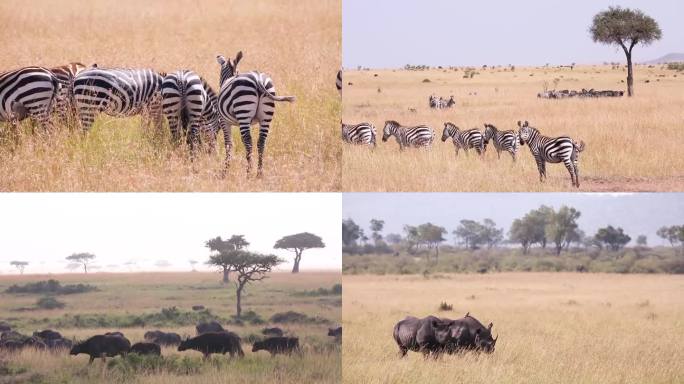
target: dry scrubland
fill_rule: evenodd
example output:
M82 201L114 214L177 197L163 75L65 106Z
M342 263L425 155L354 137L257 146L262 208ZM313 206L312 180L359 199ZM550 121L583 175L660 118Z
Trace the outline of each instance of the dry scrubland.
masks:
M647 383L681 383L684 379L684 353L679 342L684 334L684 300L681 295L684 284L682 276L580 274L568 273L504 273L487 275L446 275L430 279L414 276L344 276L343 323L345 330L343 353L343 383L350 383L617 383L630 384ZM431 314L454 318L461 317L468 311L484 323L494 322L493 335L500 335L493 355L446 356L438 360L424 360L419 354L411 352L401 361L392 334L393 325L408 314L420 316ZM453 304L453 312L436 311L441 300Z
M241 49L245 56L239 67L240 71L260 70L272 76L279 94L296 95L295 104L279 103L267 142L263 179L245 178L244 150L237 129L233 127L234 159L228 177L218 178L223 155L205 156L192 165L185 151L170 148L166 127L162 133L142 128L138 118L118 119L102 116L86 138L61 126L48 140L31 134L31 123L24 123L18 137L0 122L0 191L228 191L237 190L320 191L339 190L340 168L339 122L340 100L333 81L340 65L341 5L339 0L271 1L245 4L239 1L208 0L191 5L180 1L70 1L66 2L38 1L26 7L22 1L11 0L0 2L0 43L3 47L0 71L31 65L54 66L76 61L89 65L95 62L102 67L149 67L168 72L186 68L198 71L218 90L219 67L215 58L218 53L233 57ZM259 130L252 128L253 139Z
M681 129L684 123L684 74L669 70L638 65L635 69L635 97L591 99L542 100L536 97L547 81L550 89L554 89L554 79L559 79L556 89L602 89L625 90L626 71L608 66L580 66L573 69L543 69L518 67L512 72L501 69L477 69L478 75L471 79L465 79L463 70L445 72L441 70L417 71L395 70L345 71L343 106L344 123L372 122L378 130L378 147L374 152L364 148L343 147L343 190L368 191L564 191L572 189L568 172L562 164L547 164L548 181L541 185L533 158L526 146L520 148L518 164L514 164L507 153L497 160L496 151L490 146L483 162L472 152L466 157L462 150L456 160L451 139L444 143L440 141L444 122L451 121L463 129L476 128L483 130L483 123L490 123L503 130L514 129L518 120L527 120L547 136L568 135L587 144L579 162L581 191L672 191L684 189L684 159L681 155L682 138ZM386 143L380 142L384 120L394 119L405 125L426 124L435 129L436 141L431 151L408 151L400 154L394 138ZM457 105L449 110L430 110L427 97L432 93L447 98L454 94Z
M302 273L297 276L287 273L275 273L262 283L249 286L243 300L243 311L253 310L266 321L275 313L291 310L328 319L330 324L274 324L299 337L304 350L303 357L278 356L272 359L267 352L251 353L251 345L244 340L251 334L258 334L265 325L227 325L228 329L238 333L243 339L242 347L246 355L245 359L229 361L228 356L214 355L210 361L202 362L201 354L193 351L178 352L174 347L163 347L162 354L168 362L161 369L133 370L118 357L109 359L106 369L98 359L88 368L86 355L73 356L25 350L18 354L0 353L0 365L17 375L0 374L0 383L159 383L241 383L245 382L282 383L337 383L341 374L339 346L327 335L327 328L338 325L341 315L341 296L302 296L294 293L330 287L340 282L340 273ZM160 312L161 308L176 306L183 311L189 311L192 305L203 304L215 314L225 318L235 313L235 292L232 282L229 288L220 284L220 273L186 273L106 274L38 276L3 276L0 280L0 292L11 285L56 278L63 284L86 283L96 285L100 291L90 293L56 296L68 305L63 310L16 312L17 307L30 307L38 296L0 293L0 319L15 324L21 333L29 333L52 322L66 315L104 314L111 316ZM176 332L182 335L195 335L194 325L174 326L148 326L144 328L55 328L66 337L82 339L96 334L119 329L133 342L142 341L145 331L153 329Z

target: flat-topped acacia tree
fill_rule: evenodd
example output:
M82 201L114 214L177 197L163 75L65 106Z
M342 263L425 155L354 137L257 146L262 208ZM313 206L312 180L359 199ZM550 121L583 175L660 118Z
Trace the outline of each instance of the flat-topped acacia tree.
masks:
M16 261L11 261L10 264L18 269L21 275L23 275L25 267L28 266L29 262L23 261L18 261L14 260Z
M228 239L224 240L219 236L205 242L205 246L215 253L211 255L207 264L216 266L220 268L223 275L223 283L228 283L231 271L230 260L225 258L228 251L243 250L250 244L245 238L244 235L233 235Z
M75 253L66 257L66 260L76 263L82 266L85 274L89 273L88 272L88 265L94 260L96 256L90 253Z
M612 45L613 44L619 45L623 50L626 56L628 73L627 78L628 96L633 96L633 80L632 57L632 50L637 44L646 45L662 38L662 32L655 20L641 11L619 7L609 7L608 10L601 12L594 16L592 25L589 30L593 40L600 43Z
M292 273L299 273L299 263L300 263L303 251L312 248L324 248L325 246L320 236L306 232L304 232L283 237L276 242L274 246L275 249L284 249L295 252L295 258Z

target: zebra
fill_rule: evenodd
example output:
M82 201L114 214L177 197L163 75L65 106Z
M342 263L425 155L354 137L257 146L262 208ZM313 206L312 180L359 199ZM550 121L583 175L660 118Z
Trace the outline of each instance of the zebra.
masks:
M388 120L384 125L382 141L386 142L390 136L394 136L402 151L406 147L430 147L432 144L435 136L432 128L424 125L413 126L411 127L403 126L396 121Z
M485 149L491 139L497 152L498 159L500 159L500 152L505 151L510 153L514 162L515 162L518 148L518 142L517 133L512 130L501 131L491 124L485 123L484 125L485 129L483 134L484 144L483 145Z
M192 152L199 141L199 137L201 133L208 135L210 152L213 152L218 131L223 128L226 156L226 164L229 160L232 147L231 137L228 128L218 110L218 98L216 93L206 81L194 71L188 70L181 70L166 75L163 80L161 88L162 98L162 111L168 122L173 142L177 144L180 140L181 131L187 135L187 140Z
M38 122L48 133L52 127L50 114L61 87L59 80L48 68L32 66L0 73L0 121L7 121L16 127L19 121L29 117Z
M462 131L454 124L450 122L445 122L441 140L444 142L451 136L457 156L460 148L463 148L466 153L469 148L474 148L478 155L483 155L485 151L483 136L481 132L475 128Z
M362 144L376 146L376 129L374 125L370 123L364 122L359 124L353 125L341 123L342 138L346 143L355 144Z
M74 106L70 97L73 87L73 80L77 74L86 69L85 65L79 62L74 62L64 65L50 68L50 71L57 77L60 82L61 87L55 105L54 110L58 115L61 121L65 122L69 122L69 118L76 115ZM94 68L98 65L94 64Z
M73 96L78 116L85 133L92 127L96 114L102 112L111 116L131 116L149 112L154 121L157 128L161 128L161 86L164 74L148 69L116 68L102 68L94 67L82 71L74 77Z
M527 143L534 158L537 165L540 176L540 183L546 178L545 162L558 163L563 162L570 174L572 185L579 188L579 171L578 167L579 153L584 150L585 146L583 141L577 142L566 136L552 138L544 136L535 128L531 127L526 120L523 124L518 120L519 132L519 140L521 145Z
M259 137L257 144L258 152L258 164L257 177L262 175L263 154L270 126L275 110L275 101L295 102L295 96L276 96L274 85L270 77L264 73L254 71L240 74L235 73L237 66L242 57L241 50L232 62L218 54L217 61L221 67L220 72L219 112L229 125L239 125L241 138L245 147L247 163L247 174L251 172L251 162L252 142L250 127L252 123L258 122L260 126Z
M341 97L342 95L342 70L340 70L337 72L336 83L336 87Z
M441 109L441 103L439 99L435 96L434 95L430 95L429 98L429 107L433 109Z

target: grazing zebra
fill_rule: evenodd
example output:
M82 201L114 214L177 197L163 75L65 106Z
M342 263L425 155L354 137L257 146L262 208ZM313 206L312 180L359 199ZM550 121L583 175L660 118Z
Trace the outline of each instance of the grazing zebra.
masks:
M500 153L503 151L509 152L511 155L514 162L516 159L516 154L518 147L518 140L516 132L512 130L500 131L493 125L485 123L484 126L485 128L483 136L485 150L489 140L492 140L497 153L498 158L500 158Z
M536 162L540 176L540 183L546 177L545 162L558 163L563 162L568 170L573 186L579 187L579 174L578 163L579 153L583 151L585 146L583 141L577 142L566 136L552 138L541 135L539 131L535 128L531 127L526 120L523 124L518 120L519 132L519 138L521 146L527 143Z
M22 120L28 117L33 118L48 132L51 128L50 113L61 87L58 79L48 68L38 67L25 67L16 70L0 73L0 121L8 121L15 126Z
M458 156L459 148L463 148L466 153L469 148L474 148L478 155L483 155L485 151L483 136L479 130L473 128L468 130L461 131L457 126L450 122L445 122L444 127L443 134L441 139L444 143L450 136L453 142L456 153Z
M257 144L258 152L258 166L257 175L261 176L264 149L270 126L275 110L275 101L295 102L295 96L276 96L275 88L271 79L268 75L260 72L252 72L240 74L236 73L237 65L242 57L242 52L238 52L234 61L227 60L221 55L217 56L217 62L221 65L220 76L219 109L221 115L229 125L239 125L242 142L245 147L247 163L247 174L251 171L252 140L250 130L251 123L258 122L260 126L259 137Z
M386 142L390 136L394 136L402 151L406 147L430 147L434 139L434 131L430 127L423 125L409 127L400 125L397 121L387 120L384 125L382 141Z
M180 70L166 75L161 85L162 101L162 110L168 121L172 139L176 143L180 142L181 131L187 135L187 142L193 151L199 140L200 133L208 135L210 151L213 152L217 133L219 129L223 129L226 152L226 163L229 159L232 143L228 128L218 110L218 96L211 87L203 78L193 71L187 70Z
M54 110L58 115L61 121L68 122L70 117L74 117L76 115L75 108L70 97L73 87L73 80L77 74L86 69L84 64L77 62L73 62L66 65L50 68L50 70L58 79L61 85L55 105Z
M111 116L131 116L148 112L151 114L157 128L161 128L161 86L163 79L163 75L151 69L138 69L122 68L108 69L95 67L84 70L77 74L74 80L73 95L80 122L84 131L88 131L92 126L96 115L101 112Z
M337 74L336 81L336 87L341 97L342 93L342 70L339 70Z
M345 142L352 144L372 145L374 148L376 145L376 130L373 124L364 122L356 125L344 124L343 122L341 125L342 137Z
M430 95L429 98L429 107L433 109L439 109L441 108L441 104L439 99L435 96L434 95Z

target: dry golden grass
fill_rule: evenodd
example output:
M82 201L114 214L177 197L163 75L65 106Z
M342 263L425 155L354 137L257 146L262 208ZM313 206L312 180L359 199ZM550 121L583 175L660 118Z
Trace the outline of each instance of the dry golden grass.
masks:
M684 301L681 294L684 282L680 275L620 275L557 273L503 273L487 275L448 275L435 279L412 276L344 276L343 323L345 330L343 346L343 383L616 383L631 384L650 383L681 383L684 379L684 352L679 341L684 335ZM397 346L392 337L393 325L407 315L424 316L431 314L453 318L461 317L468 311L484 323L494 322L493 333L499 335L496 351L490 355L466 354L425 361L421 355L411 352L405 359L399 359ZM436 312L441 300L454 305L452 312Z
M444 143L440 141L444 122L451 121L463 129L476 128L483 130L483 123L491 123L503 130L514 129L518 120L527 120L547 136L568 135L587 144L580 156L580 191L675 191L684 189L684 159L681 155L684 138L680 132L684 122L684 75L657 67L637 66L636 71L635 97L589 99L543 100L536 97L547 81L550 89L554 89L554 79L560 79L556 89L624 89L625 71L607 66L581 66L574 69L560 69L518 68L513 72L496 69L478 70L479 74L472 79L463 79L464 71L415 71L395 70L345 71L343 106L344 123L372 122L378 130L378 148L372 152L367 148L343 147L342 189L349 191L572 191L568 172L562 164L547 164L548 181L539 183L537 168L529 149L523 145L518 154L519 160L515 165L507 153L498 160L491 142L483 162L473 151L466 157L462 150L456 159L451 139ZM380 141L384 121L392 119L406 125L427 124L435 130L437 140L430 151L410 150L400 154L394 138L385 143ZM435 111L428 108L428 96L433 93L447 98L454 94L457 104L452 110Z
M274 1L250 2L211 0L190 4L180 1L60 1L38 0L28 7L21 1L11 0L0 3L0 42L4 52L0 60L0 71L31 65L53 66L75 61L107 67L149 67L168 72L180 69L192 69L204 76L217 90L219 70L215 57L218 53L233 57L241 49L245 56L239 67L239 71L259 70L271 74L279 94L296 95L295 104L279 103L266 146L264 178L245 178L244 151L237 128L233 128L234 158L229 175L224 179L217 177L223 155L201 158L193 167L184 151L171 149L166 143L167 133L149 132L142 128L138 118L116 119L103 116L84 139L79 133L70 134L63 128L47 140L31 134L28 122L24 124L18 146L11 145L7 124L0 124L0 137L6 139L0 146L0 191L331 191L340 189L340 147L336 127L339 123L340 99L334 86L335 75L340 66L341 4L339 0ZM253 128L253 138L258 130Z
M259 334L264 325L227 325L228 329L237 333L243 338L244 359L229 361L227 356L216 355L208 362L201 362L201 354L193 351L179 352L174 347L163 347L162 356L190 358L186 363L199 370L186 375L164 369L157 371L138 373L110 367L105 370L99 360L87 367L88 356L71 356L67 353L52 353L30 350L10 354L0 350L0 364L8 364L13 370L24 368L27 372L0 378L0 383L162 383L167 384L174 383L338 383L341 376L340 348L327 334L327 328L341 322L340 297L293 296L294 292L314 290L322 287L329 288L341 280L340 274L333 272L306 272L295 275L280 272L271 274L269 279L249 286L243 300L243 311L253 310L266 320L275 313L292 310L312 316L320 316L330 320L332 324L274 324L299 337L304 352L302 357L279 356L273 359L265 352L251 353L251 345L244 339L251 334ZM1 276L0 293L12 285L54 278L65 284L86 283L96 285L101 291L57 297L68 305L62 310L17 312L12 309L31 306L39 296L0 294L0 318L18 326L20 332L29 334L36 329L30 325L32 320L45 318L57 319L65 315L89 314L130 315L159 312L161 308L176 306L183 311L190 310L192 305L202 304L216 314L226 318L235 313L235 290L233 284L226 286L220 284L220 273L180 273L73 274L55 275ZM120 329L132 343L142 341L145 332L152 329L177 332L181 335L195 335L194 326L152 326ZM109 328L56 328L67 338L85 339L90 336L114 330ZM107 359L115 361L121 358Z

